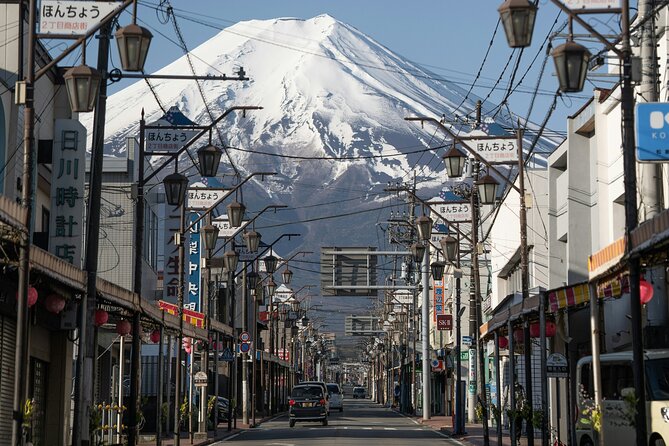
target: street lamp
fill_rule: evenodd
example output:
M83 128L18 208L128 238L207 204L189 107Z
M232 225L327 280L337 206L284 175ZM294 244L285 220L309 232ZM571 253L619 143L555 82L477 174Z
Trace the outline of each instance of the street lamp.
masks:
M215 249L219 233L219 229L217 226L210 224L203 226L202 231L204 234L204 246L206 250L210 251Z
M432 219L424 215L416 218L416 224L419 234L420 238L424 241L428 241L430 239L432 226Z
M486 174L477 181L476 184L481 203L485 205L495 204L497 188L499 184L491 175Z
M457 149L454 143L449 151L444 154L442 158L445 164L447 176L452 177L461 177L463 173L466 157L461 151Z
M163 184L164 184L167 203L171 206L181 206L185 199L188 183L188 178L184 175L176 172L166 176L163 180Z
M264 257L263 261L266 269L267 273L272 274L276 271L277 264L278 260L275 256L271 255Z
M250 271L246 276L247 281L248 289L252 290L256 290L257 285L259 280L259 274L254 271Z
M65 81L66 87L71 108L73 112L92 112L95 106L102 77L100 73L94 69L84 64L69 69L63 76Z
M442 280L444 275L445 263L440 261L434 261L436 262L432 262L430 266L433 278L433 280Z
M412 255L414 261L419 265L422 261L424 256L425 250L426 249L424 244L418 243L413 243L410 248Z
M560 90L565 93L582 91L585 83L588 66L591 54L586 47L570 40L551 51L556 69Z
M269 296L270 300L274 294L277 288L277 286L272 277L270 277L270 278L267 284L266 283L266 287L267 295Z
M238 253L234 250L228 250L223 255L223 264L225 269L232 274L236 271L239 261L239 257Z
M498 9L509 46L513 48L520 48L530 46L537 12L537 7L528 0L506 0Z
M143 71L145 62L152 37L151 32L144 28L134 23L119 29L115 34L118 46L122 69L126 71L136 72Z
M439 243L440 243L443 252L446 259L451 262L456 260L458 241L456 238L449 235L441 238Z
M197 153L199 162L199 171L203 177L215 177L217 173L223 151L219 148L211 144L199 149Z
M227 205L227 210L228 220L231 227L236 228L240 227L242 223L243 218L245 211L245 204L235 201L234 201Z
M293 274L293 272L288 268L287 264L283 272L281 273L282 277L282 282L287 285L290 284Z
M258 232L252 230L244 232L243 237L245 241L247 248L250 252L257 252L260 244L261 236Z

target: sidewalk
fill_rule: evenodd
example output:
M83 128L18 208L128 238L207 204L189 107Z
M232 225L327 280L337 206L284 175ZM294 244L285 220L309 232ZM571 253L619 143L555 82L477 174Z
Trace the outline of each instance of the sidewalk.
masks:
M452 437L469 446L483 446L483 426L480 424L471 424L467 423L465 427L466 434ZM428 420L424 420L420 417L410 416L410 418L421 424L428 426L445 434L451 436L452 432L452 416L434 416ZM499 446L497 440L497 431L495 427L489 426L489 438L491 446ZM511 446L511 441L507 432L503 430L502 441L501 445L507 446ZM523 436L520 440L520 445L524 446L528 445L526 440ZM535 438L535 445L537 443Z
M252 428L250 425L241 423L241 419L238 419L236 424L237 428L234 428L230 431L227 430L227 422L219 424L216 437L214 434L213 430L207 431L207 438L196 438L191 442L190 436L186 433L182 433L180 439L180 444L186 446L194 445L195 446L206 446L223 440L244 431ZM256 416L256 426L283 414L281 413L264 418L261 416ZM163 438L161 444L164 446L174 446L174 438L171 437L167 438ZM147 441L141 441L142 434L140 438L139 446L154 446L156 443L155 439Z

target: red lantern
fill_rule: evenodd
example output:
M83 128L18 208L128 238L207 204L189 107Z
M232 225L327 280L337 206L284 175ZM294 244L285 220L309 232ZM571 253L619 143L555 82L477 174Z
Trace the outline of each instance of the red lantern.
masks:
M183 342L182 343L184 351L188 354L191 354L192 350L192 342L191 338L183 338Z
M159 329L155 329L150 335L150 338L151 342L156 343L158 343L160 340L160 331Z
M32 287L32 286L28 288L27 297L27 303L29 309L31 307L37 302L38 298L38 293L36 289L36 288ZM18 292L17 290L16 298L18 301L19 297L19 296Z
M546 337L551 337L555 336L557 329L556 324L551 321L546 321L545 326L545 333ZM530 325L530 336L534 338L540 337L540 326L538 322L537 322Z
M109 316L109 315L105 310L101 309L97 309L95 310L94 321L94 325L98 327L102 326L103 325L108 322Z
M50 294L45 301L45 306L48 311L54 314L58 314L64 309L65 305L65 299L61 296L57 294Z
M654 293L654 289L652 284L647 281L643 278L639 281L640 293L640 301L643 306L648 303L652 300Z
M513 331L514 342L521 343L524 341L524 332L522 328L518 328Z
M509 341L507 337L501 336L498 339L499 347L500 349L504 349L508 347Z
M124 336L130 334L131 330L131 325L129 321L124 319L121 320L116 323L116 331L119 335Z

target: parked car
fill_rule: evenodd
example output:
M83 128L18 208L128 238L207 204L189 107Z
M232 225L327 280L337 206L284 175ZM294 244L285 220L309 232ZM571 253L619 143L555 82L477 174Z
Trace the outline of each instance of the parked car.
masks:
M606 443L620 445L635 444L635 430L632 425L633 420L630 402L634 400L633 355L631 351L600 354L602 407L601 428ZM646 381L647 440L649 445L654 446L665 445L669 440L669 350L649 350L644 350L644 362ZM582 423L584 409L592 405L593 386L592 379L592 356L587 356L579 360L576 367L577 402L579 416L576 426L577 444L582 446L587 445L591 446L597 443L591 424Z
M328 390L327 385L325 382L321 381L304 381L299 384L302 385L317 385L321 387L325 396L326 402L326 406L328 414L329 414L330 408L330 399Z
M366 398L366 389L363 387L355 387L353 390L353 397L354 399L361 398L363 399Z
M320 421L324 427L328 425L327 394L319 384L300 384L292 388L289 400L289 427L294 427L297 421Z
M229 416L229 399L219 396L218 399L217 409L219 422L223 421L223 420L227 421ZM213 410L211 415L211 419L213 423ZM214 395L210 395L209 398L210 398Z
M329 398L329 407L331 410L338 409L341 413L343 410L343 392L340 387L337 383L327 383L328 394Z

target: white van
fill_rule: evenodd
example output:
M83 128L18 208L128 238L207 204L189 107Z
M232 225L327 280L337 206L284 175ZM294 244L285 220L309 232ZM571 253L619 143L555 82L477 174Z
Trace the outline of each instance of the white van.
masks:
M633 355L631 351L604 354L600 355L602 390L602 429L606 445L623 446L635 444L635 429L630 423L634 413L631 409L631 399L625 400L625 396L634 394L634 385L632 365ZM646 404L648 441L648 446L665 446L669 439L669 350L645 350L644 355L647 406ZM588 356L578 360L576 373L577 383L577 406L578 410L576 428L577 446L590 446L595 444L592 426L581 422L583 411L588 406L587 395L593 396L591 361L592 357Z

